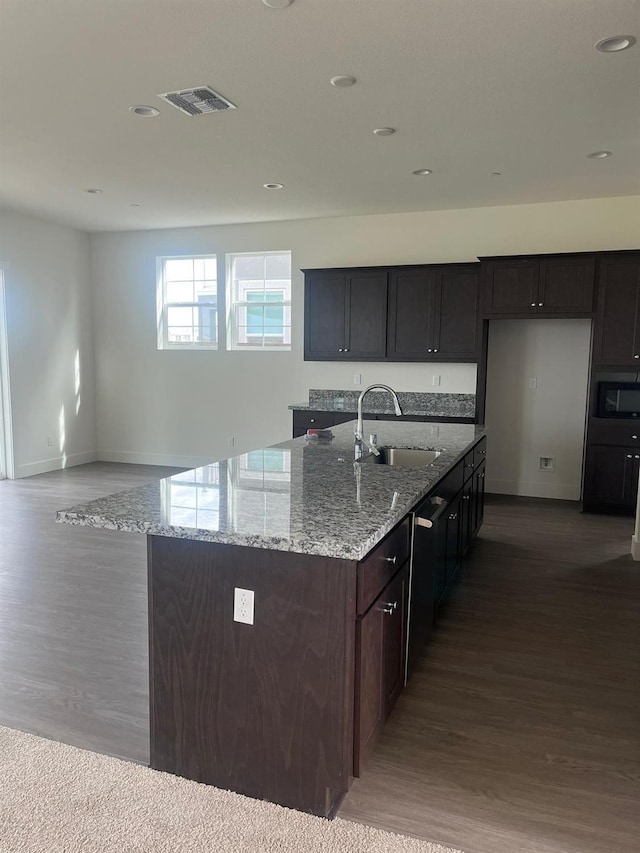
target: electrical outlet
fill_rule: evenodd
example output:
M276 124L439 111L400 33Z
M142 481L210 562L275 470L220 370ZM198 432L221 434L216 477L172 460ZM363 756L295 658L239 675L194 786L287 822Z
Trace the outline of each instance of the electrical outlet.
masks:
M53 438L50 436L48 436L47 439L47 446L52 447L53 445Z
M554 471L555 466L555 462L554 457L542 457L542 455L539 459L539 471Z
M234 621L251 625L254 625L254 591L240 588L234 588Z
M533 377L529 379L529 388L533 390L537 388L537 377Z
M433 375L432 378L432 385L435 386L440 386L441 382L441 379L440 375Z
M353 379L354 384L356 385L360 385L361 383L361 374L359 373L355 373Z
M233 447L235 444L235 439L233 436L229 436L231 437L228 437L227 442L228 446Z

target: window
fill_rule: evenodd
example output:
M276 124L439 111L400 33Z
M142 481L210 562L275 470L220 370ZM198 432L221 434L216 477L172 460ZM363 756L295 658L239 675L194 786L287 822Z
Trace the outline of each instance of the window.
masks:
M272 252L256 254L236 254L228 256L228 348L236 350L249 349L291 350L291 252Z
M217 348L218 336L217 271L216 256L199 256L195 257L167 257L158 259L158 349L180 349Z

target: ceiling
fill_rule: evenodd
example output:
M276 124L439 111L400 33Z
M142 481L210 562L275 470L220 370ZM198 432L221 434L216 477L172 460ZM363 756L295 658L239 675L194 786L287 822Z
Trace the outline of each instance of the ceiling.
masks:
M295 0L287 9L268 9L261 0L0 0L0 206L35 212L90 231L181 226L470 207L639 194L639 154L640 0ZM191 118L157 98L157 94L207 83L237 106L237 110ZM604 55L593 48L598 39L619 34L634 34L639 41L627 51ZM159 108L157 118L138 118L127 109L137 103ZM329 78L343 74L358 78L352 88L333 88ZM601 148L614 152L605 160L588 160L585 155ZM371 131L384 125L398 129L394 136L376 137ZM409 174L420 167L434 170L427 178ZM264 190L265 182L282 182L283 190ZM86 188L102 188L103 194L87 195Z

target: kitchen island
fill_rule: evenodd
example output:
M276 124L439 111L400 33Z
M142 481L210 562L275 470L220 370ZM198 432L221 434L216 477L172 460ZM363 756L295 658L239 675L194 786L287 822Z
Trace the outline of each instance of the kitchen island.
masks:
M377 432L379 445L440 451L436 459L425 467L393 467L370 460L354 464L353 423L335 427L333 441L310 443L301 438L248 453L57 513L61 522L148 534L149 580L151 767L323 816L331 816L366 760L405 681L408 616L418 565L412 558L414 511L442 487L441 505L464 506L466 468L482 465L484 427L468 425L365 421L365 434ZM441 541L469 539L479 526L477 514L464 525L453 510ZM445 574L454 565L445 559Z

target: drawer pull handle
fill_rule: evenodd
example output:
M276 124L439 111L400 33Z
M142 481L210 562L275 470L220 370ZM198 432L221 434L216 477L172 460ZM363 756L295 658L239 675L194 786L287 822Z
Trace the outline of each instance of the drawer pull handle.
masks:
M397 560L397 556L392 556L394 557L384 557L383 559L386 561L395 565Z
M634 440L638 438L638 435L634 434L633 436L632 434L632 439L634 439Z
M438 348L434 348L433 352L436 353L438 352Z
M392 603L384 603L381 607L382 612L389 614L393 614L393 612L397 609L398 605L397 601Z
M415 524L418 526L428 528L433 528L434 524L431 519L423 518L416 516L415 520Z
M544 303L543 302L539 302L538 305L538 307L542 307Z
M640 357L640 355L639 354L635 354L634 357L634 359L639 359Z
M633 458L632 455L633 454L628 454L627 453L626 458Z
M534 302L532 302L531 305L531 307L536 307L536 303Z

